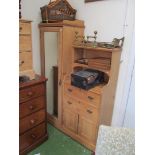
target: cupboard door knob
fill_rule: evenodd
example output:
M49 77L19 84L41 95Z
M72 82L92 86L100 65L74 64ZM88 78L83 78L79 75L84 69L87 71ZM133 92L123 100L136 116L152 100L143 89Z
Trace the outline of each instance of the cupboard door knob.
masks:
M27 92L29 93L26 95L31 96L34 94L32 92Z
M31 138L34 139L36 139L37 136L35 134L31 134Z
M30 122L32 125L36 123L36 120L32 119L31 121L30 119Z
M30 110L34 110L36 108L32 105L30 105L29 108Z
M88 99L93 100L94 98L90 96L88 96Z
M72 92L72 89L69 88L68 91L71 92Z
M72 103L73 102L67 101L67 103L71 105Z
M92 113L93 113L91 110L87 109L87 112L91 114Z

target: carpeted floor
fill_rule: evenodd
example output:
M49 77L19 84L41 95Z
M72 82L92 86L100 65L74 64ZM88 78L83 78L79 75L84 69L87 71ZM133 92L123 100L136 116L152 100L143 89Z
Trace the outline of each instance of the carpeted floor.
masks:
M91 151L86 148L80 144L64 134L49 124L48 125L48 131L49 137L47 141L42 144L34 150L27 155L34 155L38 153L40 153L40 155L91 155Z

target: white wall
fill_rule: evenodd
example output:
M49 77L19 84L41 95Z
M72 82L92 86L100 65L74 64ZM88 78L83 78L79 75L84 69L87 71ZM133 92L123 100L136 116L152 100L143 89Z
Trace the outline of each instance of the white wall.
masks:
M130 74L130 69L128 65L130 61L130 48L132 40L134 24L134 0L107 0L95 2L88 3L84 3L84 0L67 0L77 11L77 19L85 20L85 27L86 25L85 34L88 35L93 35L93 31L96 30L98 31L98 41L112 41L113 37L121 38L124 34L125 38L125 41L121 60L119 77L118 81L117 90L114 109L112 125L117 126L122 126L125 115L125 108L120 107L126 107L127 99L126 97L129 89L125 88L125 84L126 76L129 71ZM38 23L41 21L40 11L40 7L46 4L48 4L49 0L22 0L22 14L23 18L25 18L33 20L33 58L34 68L37 73L40 73L40 57L39 50L40 52Z

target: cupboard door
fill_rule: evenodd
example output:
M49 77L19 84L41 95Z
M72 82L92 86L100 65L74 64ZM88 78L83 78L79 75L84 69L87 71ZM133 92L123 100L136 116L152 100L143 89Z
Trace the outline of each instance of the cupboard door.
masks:
M90 143L95 145L96 144L97 132L97 125L93 123L94 122L85 117L80 115L79 118L78 131L78 135L89 142Z
M65 128L75 133L77 133L78 118L78 113L77 115L74 111L64 110L63 113L63 124Z

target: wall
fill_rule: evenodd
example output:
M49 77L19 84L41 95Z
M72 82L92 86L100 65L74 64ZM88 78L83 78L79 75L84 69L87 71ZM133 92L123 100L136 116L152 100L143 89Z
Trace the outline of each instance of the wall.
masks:
M126 78L127 73L130 73L130 69L128 65L130 61L130 48L132 39L134 23L134 0L107 0L89 3L84 3L84 0L67 0L77 11L77 19L85 20L85 27L86 25L85 34L88 35L93 35L93 31L96 30L98 31L98 37L97 41L111 41L115 37L120 38L125 35L125 41L121 59L120 68L115 103L112 125L117 126L123 126L123 122L125 115L125 109L127 102L127 96L129 89L129 85L127 89L125 87L127 76ZM22 0L22 12L23 18L25 18L33 20L33 31L32 35L33 39L33 62L34 68L37 73L40 73L40 59L39 50L40 52L39 45L39 35L38 24L41 20L40 11L40 7L46 4L48 4L49 0Z

